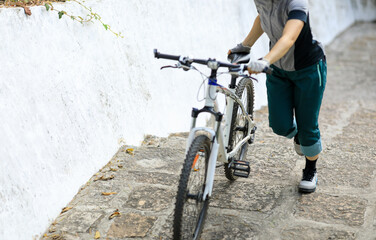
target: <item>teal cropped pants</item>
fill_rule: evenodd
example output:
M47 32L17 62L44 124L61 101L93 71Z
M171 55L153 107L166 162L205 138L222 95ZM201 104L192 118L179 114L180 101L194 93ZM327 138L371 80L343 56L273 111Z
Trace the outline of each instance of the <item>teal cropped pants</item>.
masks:
M266 84L267 88L269 115L269 124L274 133L288 138L292 138L297 134L301 147L302 152L305 156L312 157L318 155L322 150L322 146L318 122L319 112L321 105L326 83L327 68L325 60L321 60L316 64L300 70L294 71L284 71L272 65L273 74L267 76Z

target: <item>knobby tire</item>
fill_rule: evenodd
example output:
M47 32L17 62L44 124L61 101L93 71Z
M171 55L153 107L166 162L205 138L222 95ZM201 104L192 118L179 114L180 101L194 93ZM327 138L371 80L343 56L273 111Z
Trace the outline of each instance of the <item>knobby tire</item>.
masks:
M208 197L204 202L202 198L205 186L207 169L209 159L211 151L211 141L206 135L198 135L193 141L186 156L181 173L179 183L176 200L175 207L173 229L173 239L177 240L186 239L199 239L204 223L209 203Z

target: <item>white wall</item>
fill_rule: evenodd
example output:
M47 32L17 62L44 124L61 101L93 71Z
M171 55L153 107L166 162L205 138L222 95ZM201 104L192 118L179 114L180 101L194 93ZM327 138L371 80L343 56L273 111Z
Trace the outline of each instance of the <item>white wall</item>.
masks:
M153 59L152 48L158 48L161 52L199 57L214 57L225 60L227 50L242 40L249 30L256 13L253 2L248 0L218 0L214 1L180 0L178 5L174 0L155 1L151 0L138 1L92 0L86 2L114 29L122 32L125 38L116 38L97 24L79 24L65 17L59 21L56 13L46 12L45 7L32 7L32 17L25 16L22 9L0 9L0 170L0 239L30 239L44 231L49 223L72 198L82 184L111 158L121 144L139 144L145 133L165 136L171 132L184 131L188 129L191 106L201 106L195 99L201 79L197 73L172 70L159 71L159 67L170 62ZM356 18L374 18L375 10L363 15L363 5L354 12L352 2L343 0L331 1L312 0L311 20L320 27L314 30L327 43L338 33L354 22ZM264 79L262 75L256 89L257 108L266 104ZM264 35L262 39L253 49L254 57L262 56L267 50L268 42ZM81 9L72 3L55 4L55 8L81 13ZM335 20L348 13L352 14L350 19L342 22ZM334 5L342 5L341 9L332 11ZM226 84L227 77L220 82Z
M312 28L314 33L321 42L326 45L332 41L334 37L350 26L356 21L371 21L376 19L376 1L372 0L309 0L310 8L310 18L312 22Z

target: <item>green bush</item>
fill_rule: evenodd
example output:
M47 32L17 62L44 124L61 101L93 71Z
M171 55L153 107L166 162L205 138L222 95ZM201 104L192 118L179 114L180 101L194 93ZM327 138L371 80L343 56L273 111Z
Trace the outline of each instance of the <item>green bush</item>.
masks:
M93 22L98 21L104 28L112 33L118 37L123 37L121 33L112 30L111 26L103 22L100 15L92 11L92 8L85 5L83 0L48 0L50 1L42 0L0 0L0 6L11 7L24 7L26 15L31 15L31 12L28 6L45 6L47 11L56 11L60 20L64 16L68 17L75 21L82 23ZM88 12L87 13L86 16L77 16L69 13L61 9L57 9L53 6L53 2L66 2L68 1L73 2L79 5Z

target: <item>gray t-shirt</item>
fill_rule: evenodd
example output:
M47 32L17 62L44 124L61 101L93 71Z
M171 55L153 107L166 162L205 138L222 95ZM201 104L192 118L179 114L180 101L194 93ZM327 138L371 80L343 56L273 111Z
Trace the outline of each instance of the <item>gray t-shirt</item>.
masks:
M282 36L283 30L287 21L291 19L297 19L304 22L304 26L296 42L286 54L286 55L273 65L286 71L292 71L299 70L317 63L319 60L324 58L324 51L322 45L317 41L313 39L309 21L308 0L255 0L256 7L261 19L261 27L268 36L270 40L270 50Z

